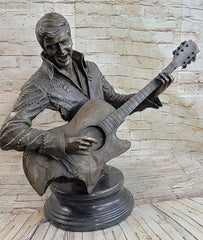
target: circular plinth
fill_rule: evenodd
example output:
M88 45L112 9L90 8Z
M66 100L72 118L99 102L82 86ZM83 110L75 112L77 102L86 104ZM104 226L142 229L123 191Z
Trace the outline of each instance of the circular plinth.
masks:
M117 224L127 218L131 213L134 203L132 195L127 189L123 187L123 176L120 170L110 166L108 166L105 172L98 182L93 192L89 194L84 190L84 186L81 182L57 183L52 183L51 188L52 194L47 200L44 207L45 218L57 227L65 230L79 232L100 230Z

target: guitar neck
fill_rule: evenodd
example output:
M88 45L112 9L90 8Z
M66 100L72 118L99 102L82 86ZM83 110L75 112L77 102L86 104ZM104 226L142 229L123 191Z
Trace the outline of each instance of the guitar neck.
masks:
M155 78L141 90L137 93L135 94L127 101L120 107L117 109L112 113L105 119L99 124L102 125L106 130L106 131L110 133L113 129L117 128L124 122L125 118L129 115L146 99L160 86L160 83ZM177 68L177 65L176 67L172 61L161 73L165 73L170 74Z

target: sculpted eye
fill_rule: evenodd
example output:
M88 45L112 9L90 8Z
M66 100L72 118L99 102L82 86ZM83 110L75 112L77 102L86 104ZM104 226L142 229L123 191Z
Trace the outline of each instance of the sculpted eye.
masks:
M53 50L57 49L57 48L56 44L50 44L52 45L47 45L47 49Z
M62 43L62 44L67 45L69 45L73 42L69 39L65 39L67 40L63 40Z

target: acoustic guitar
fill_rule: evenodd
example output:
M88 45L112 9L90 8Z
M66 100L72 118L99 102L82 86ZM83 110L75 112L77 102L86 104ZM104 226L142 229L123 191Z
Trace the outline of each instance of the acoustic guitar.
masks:
M23 164L26 177L34 189L41 195L45 192L49 184L61 177L73 178L77 178L85 182L89 193L92 191L101 175L106 163L107 162L125 152L130 148L130 142L126 140L121 140L116 136L116 132L119 126L124 122L125 118L158 88L160 83L155 77L150 83L137 93L133 95L130 99L117 109L103 100L91 100L84 104L70 122L60 127L54 128L51 132L55 135L72 137L79 136L83 134L93 138L97 139L98 143L91 146L89 155L82 155L66 154L66 158L59 160L53 159L47 155L43 155L33 151L29 152L25 151L23 157ZM171 74L176 69L181 66L186 69L187 64L196 61L196 55L199 51L196 43L191 40L182 42L178 48L173 53L173 59L171 62L162 72L163 73Z

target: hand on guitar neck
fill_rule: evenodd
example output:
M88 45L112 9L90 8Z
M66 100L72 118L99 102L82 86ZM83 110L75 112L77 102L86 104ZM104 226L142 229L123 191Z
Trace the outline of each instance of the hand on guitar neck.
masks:
M181 66L183 67L183 69L187 67L187 65L196 60L196 55L199 51L198 47L197 47L196 43L191 40L189 40L181 43L177 49L173 51L173 59L169 65L154 79L158 86L152 93L148 98L148 99L152 100L163 92L173 81L174 80L171 74L174 70Z
M159 85L159 87L147 98L151 100L152 100L157 97L163 92L167 89L174 80L174 77L170 74L168 74L163 72L159 74L155 79L155 81L157 81Z

